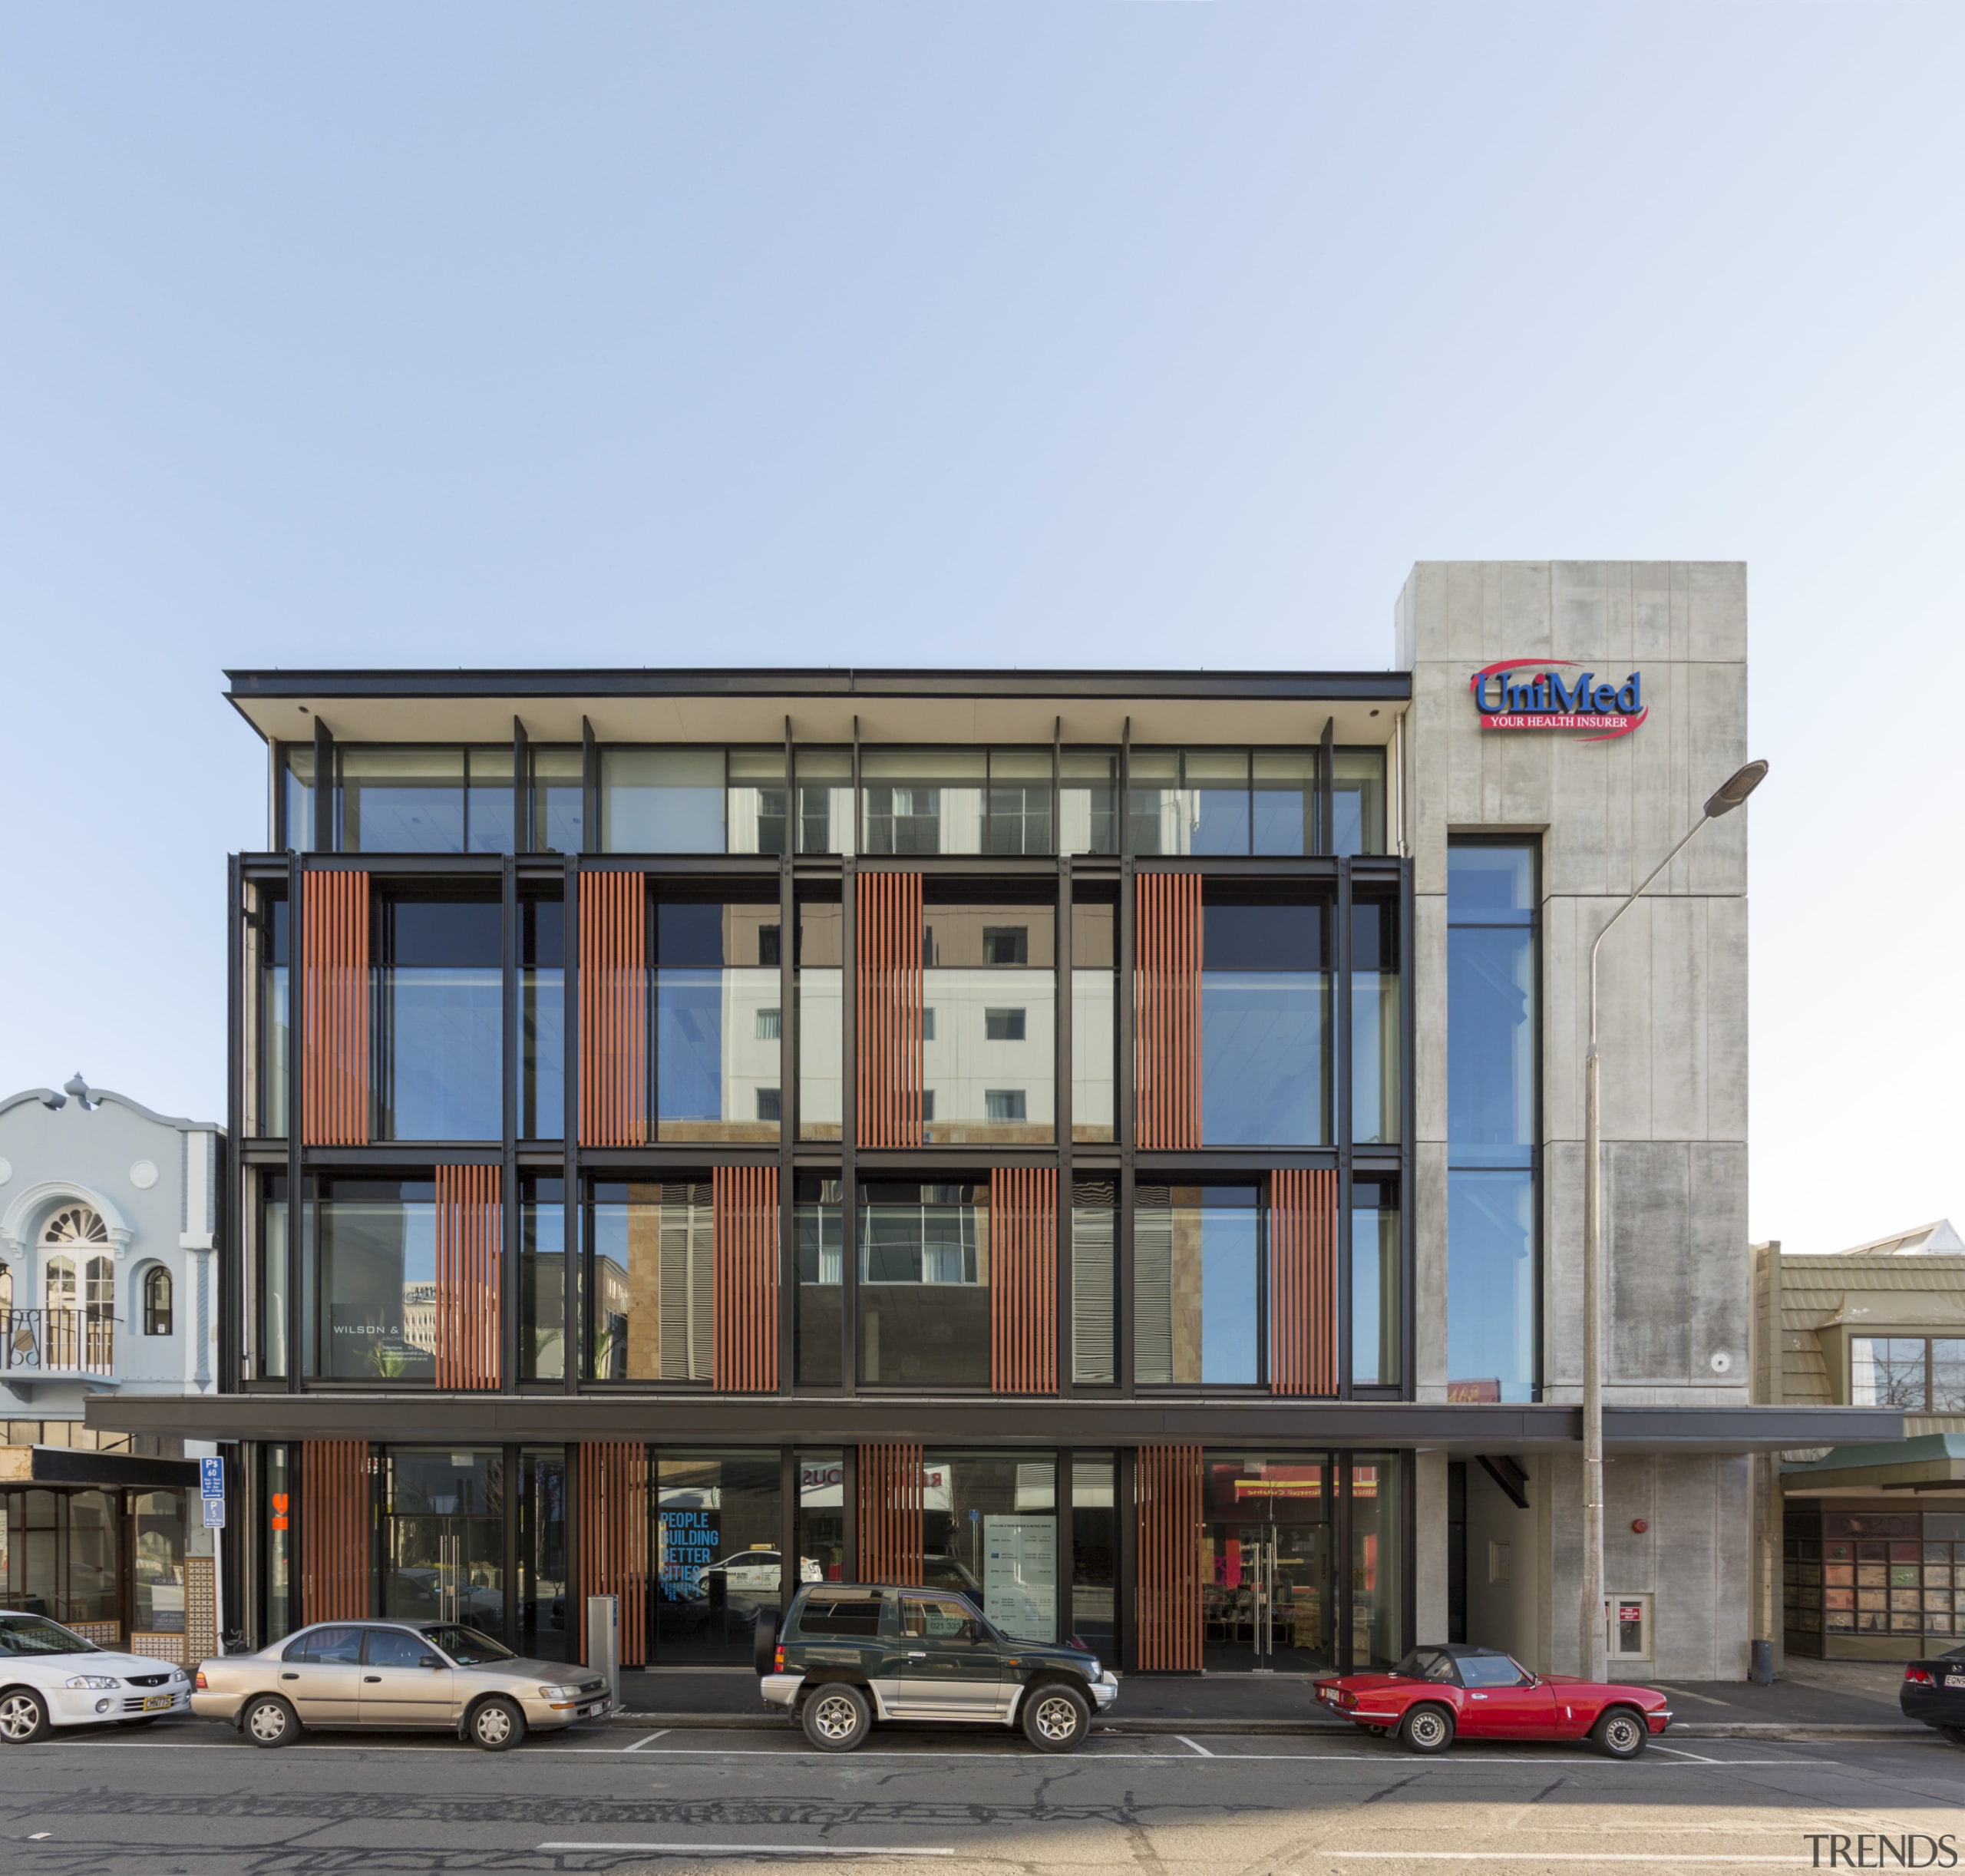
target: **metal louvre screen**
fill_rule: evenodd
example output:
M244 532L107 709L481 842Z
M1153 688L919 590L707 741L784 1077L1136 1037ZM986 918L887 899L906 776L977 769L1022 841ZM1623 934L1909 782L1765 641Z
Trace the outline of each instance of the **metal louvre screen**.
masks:
M623 1666L645 1665L647 1657L648 1458L646 1445L639 1442L586 1442L580 1446L578 1519L581 1602L577 1617L568 1612L584 1659L585 1636L584 1598L590 1595L615 1595L619 1600L620 1661Z
M714 1168L715 1263L715 1387L724 1391L774 1391L778 1386L779 1218L778 1168L769 1167Z
M919 1443L898 1442L862 1445L858 1449L857 1508L857 1511L859 1580L863 1583L918 1585L923 1578L923 1448Z
M301 1617L303 1623L365 1619L370 1613L368 1445L365 1441L307 1441L301 1445Z
M1055 1393L1057 1389L1056 1176L1055 1168L996 1168L990 1175L989 1259L992 1389L999 1393Z
M438 1386L456 1389L497 1389L500 1384L500 1287L502 1214L500 1201L500 1169L496 1166L438 1166L435 1168L437 1294L435 1378Z
M583 1145L642 1145L648 1140L647 896L645 877L637 872L583 873L579 882L580 1138Z
M369 875L364 871L308 871L302 881L302 1138L309 1145L366 1145L370 1136L370 959Z
M1198 1671L1201 1666L1200 1558L1201 1451L1198 1445L1144 1446L1138 1450L1136 1468L1137 1570L1136 1597L1138 1664L1141 1671Z
M1137 1145L1144 1150L1178 1150L1199 1147L1201 1136L1200 1039L1202 940L1201 880L1197 873L1141 873L1136 877L1135 973L1135 1086Z
M919 873L868 872L858 875L857 907L858 1114L860 1145L878 1148L914 1147L923 1144L923 878Z
M1270 1242L1271 1392L1279 1395L1332 1395L1338 1391L1337 1240L1338 1174L1335 1171L1278 1171L1271 1175Z

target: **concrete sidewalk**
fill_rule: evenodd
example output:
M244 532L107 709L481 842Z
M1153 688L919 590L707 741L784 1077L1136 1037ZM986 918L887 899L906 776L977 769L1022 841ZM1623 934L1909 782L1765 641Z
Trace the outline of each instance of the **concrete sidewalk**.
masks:
M1826 1733L1925 1735L1929 1729L1903 1719L1892 1687L1887 1697L1876 1680L1824 1686L1813 1676L1808 1683L1783 1679L1765 1688L1749 1683L1652 1682L1672 1697L1674 1737L1818 1736ZM1356 1734L1350 1723L1332 1717L1316 1704L1309 1677L1296 1675L1155 1676L1134 1673L1121 1677L1120 1698L1104 1726L1122 1730L1163 1732ZM786 1719L763 1709L755 1677L747 1671L679 1669L625 1672L622 1677L624 1709L616 1723L673 1727L783 1727Z

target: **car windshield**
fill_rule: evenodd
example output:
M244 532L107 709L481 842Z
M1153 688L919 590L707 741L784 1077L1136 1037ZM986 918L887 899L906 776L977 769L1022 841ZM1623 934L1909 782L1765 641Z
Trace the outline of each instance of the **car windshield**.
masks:
M1470 1688L1507 1687L1521 1684L1527 1676L1511 1658L1504 1654L1461 1656L1458 1664L1464 1685Z
M96 1645L45 1617L36 1616L0 1615L0 1655L16 1656L54 1655L99 1651Z
M510 1650L477 1630L459 1625L438 1624L425 1627L420 1632L460 1666L487 1665L516 1658Z
M1452 1659L1445 1650L1436 1648L1418 1648L1409 1652L1393 1671L1397 1675L1446 1684L1453 1684L1457 1680Z

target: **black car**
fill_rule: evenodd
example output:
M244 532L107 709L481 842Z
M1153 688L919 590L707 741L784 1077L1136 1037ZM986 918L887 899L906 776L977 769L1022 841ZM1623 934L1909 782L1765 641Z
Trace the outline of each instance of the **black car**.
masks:
M1906 1716L1939 1730L1956 1743L1965 1746L1965 1647L1938 1657L1910 1663L1900 1689L1900 1706Z

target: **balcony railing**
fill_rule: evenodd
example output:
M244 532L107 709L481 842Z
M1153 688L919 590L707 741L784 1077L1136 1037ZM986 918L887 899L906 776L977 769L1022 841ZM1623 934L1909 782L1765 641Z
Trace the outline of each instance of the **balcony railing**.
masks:
M30 1370L45 1374L113 1372L114 1320L108 1315L79 1308L7 1310L0 1317L5 1324L4 1349L0 1349L0 1371Z

